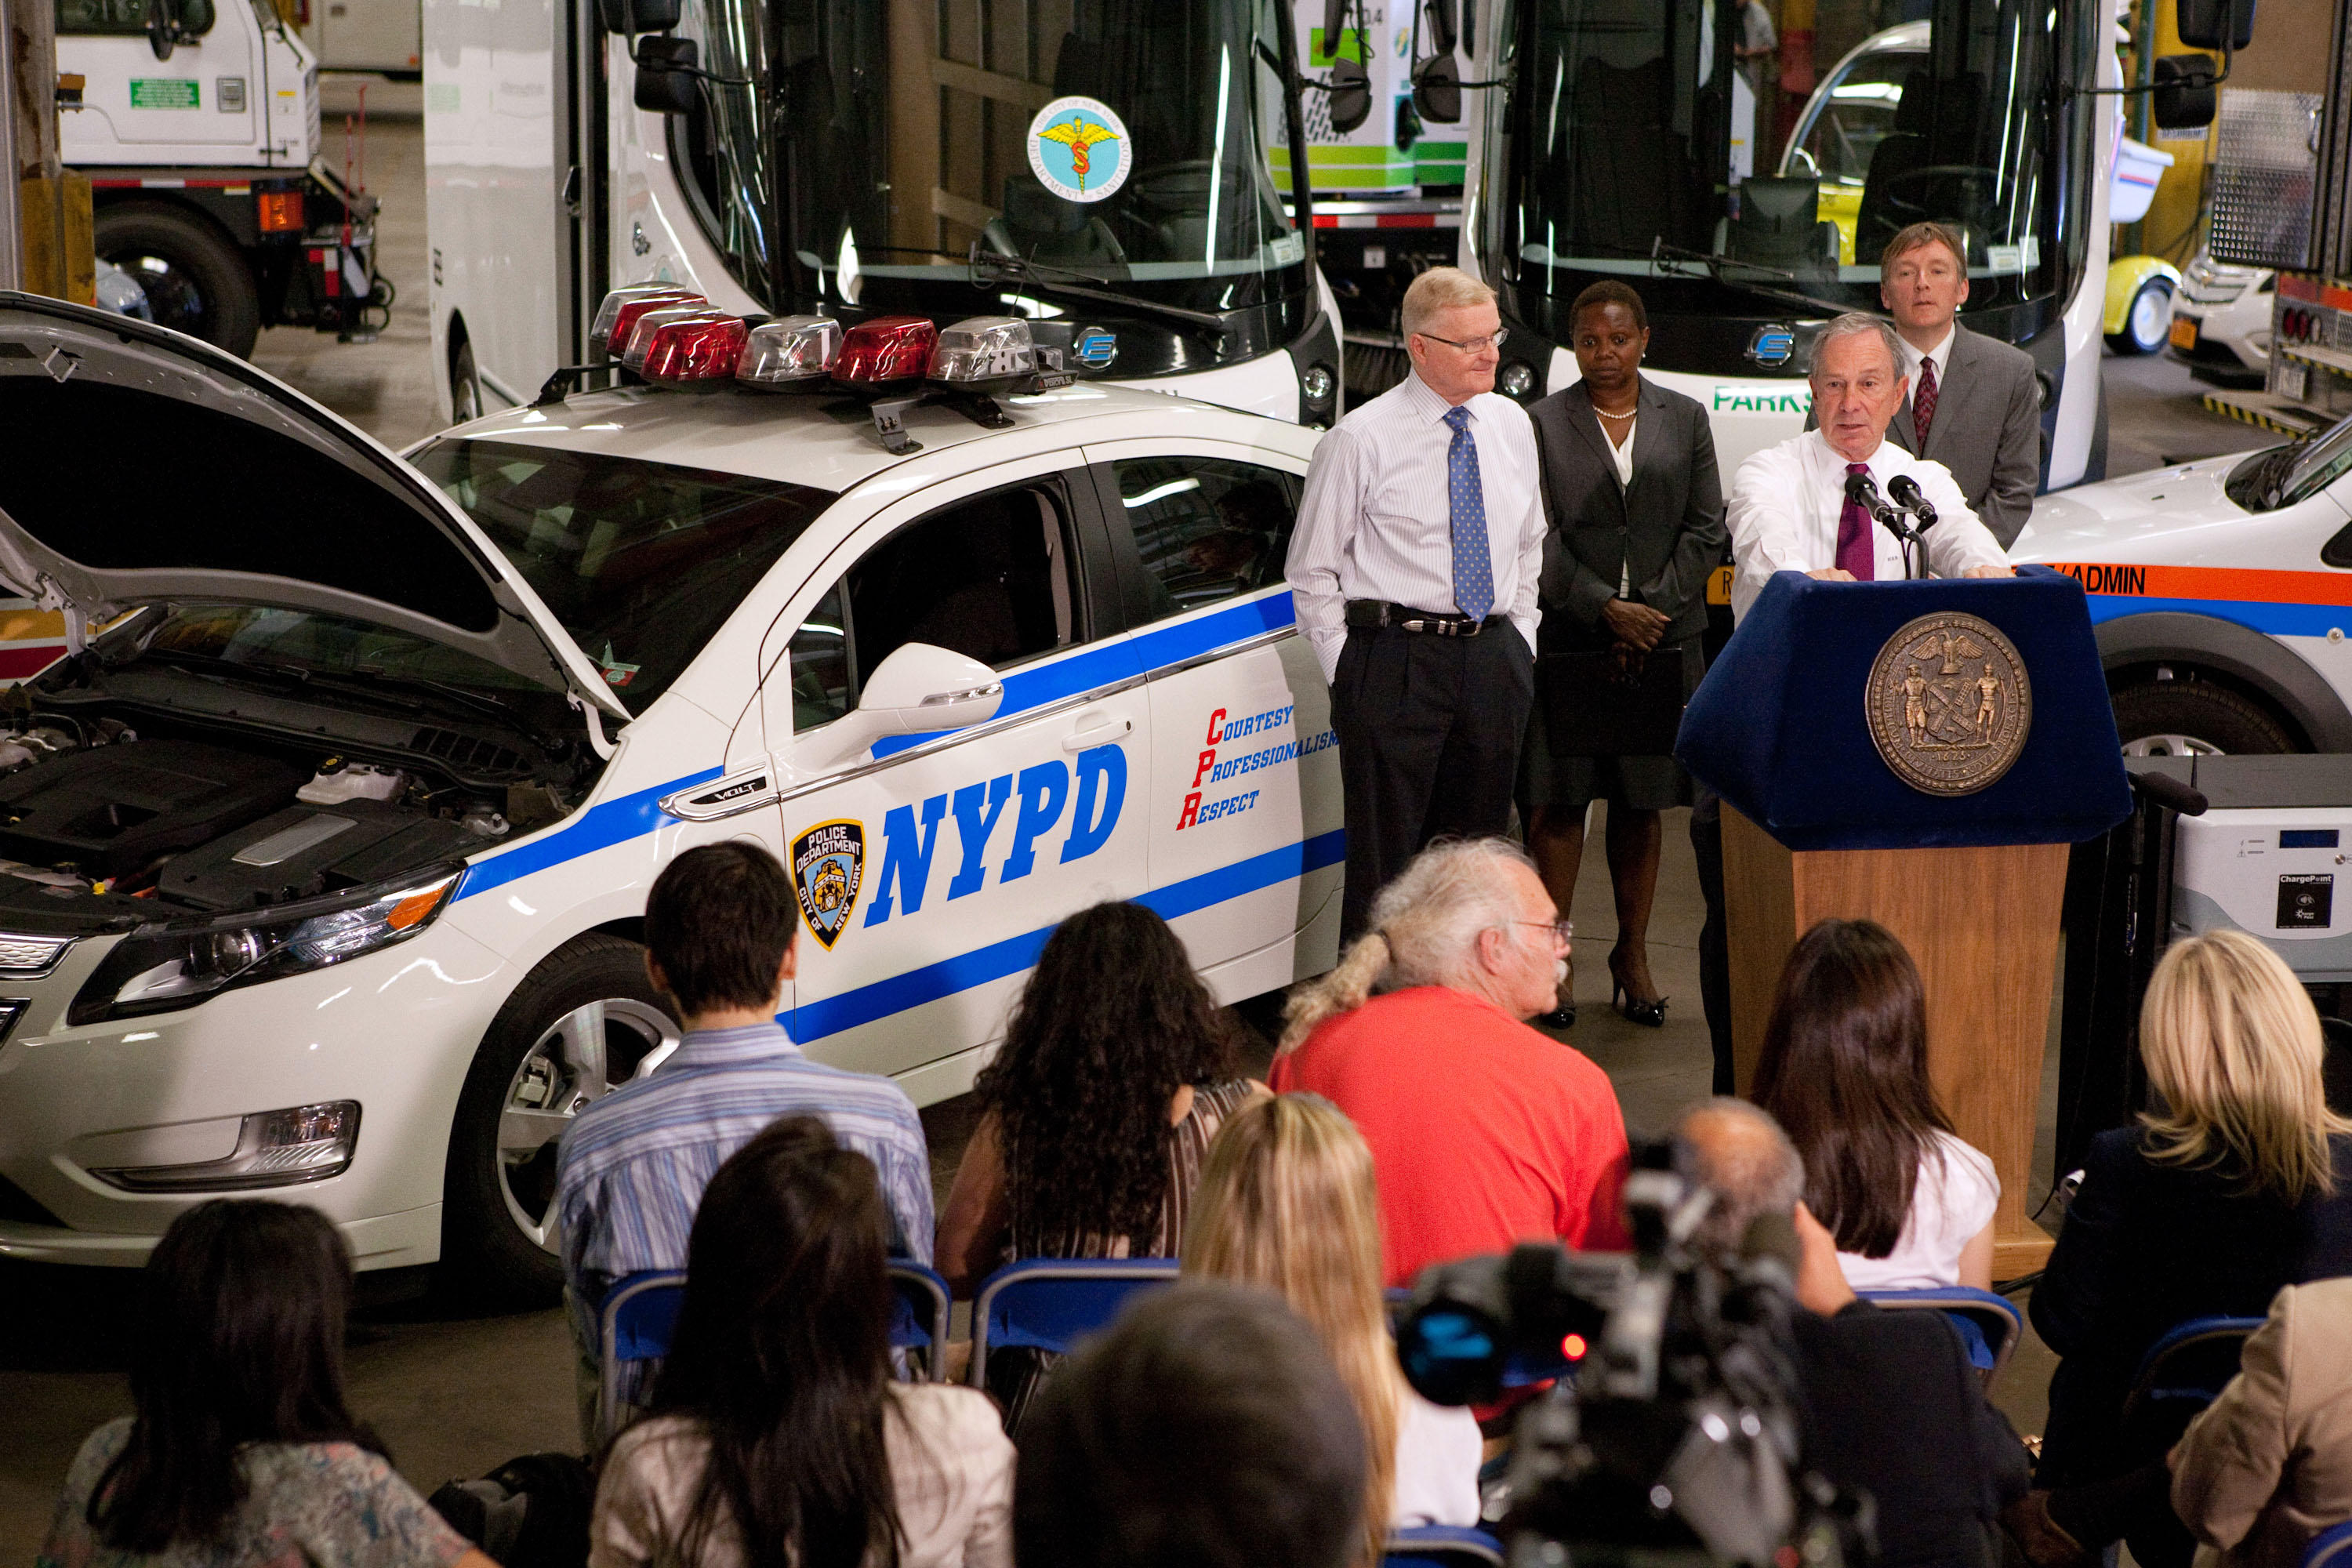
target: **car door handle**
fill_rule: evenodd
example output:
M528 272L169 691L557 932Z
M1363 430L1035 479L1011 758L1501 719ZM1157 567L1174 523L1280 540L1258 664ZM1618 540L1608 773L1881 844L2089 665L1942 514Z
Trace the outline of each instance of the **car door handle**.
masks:
M1118 716L1074 732L1065 738L1061 748L1066 752L1077 752L1120 740L1133 731L1132 720L1125 716Z

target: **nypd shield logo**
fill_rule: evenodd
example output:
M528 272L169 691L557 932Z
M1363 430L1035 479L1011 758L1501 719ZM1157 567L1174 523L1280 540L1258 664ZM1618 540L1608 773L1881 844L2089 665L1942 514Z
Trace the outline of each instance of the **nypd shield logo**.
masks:
M793 841L792 871L801 910L814 936L829 952L847 926L861 887L866 841L862 822L835 821L815 826Z

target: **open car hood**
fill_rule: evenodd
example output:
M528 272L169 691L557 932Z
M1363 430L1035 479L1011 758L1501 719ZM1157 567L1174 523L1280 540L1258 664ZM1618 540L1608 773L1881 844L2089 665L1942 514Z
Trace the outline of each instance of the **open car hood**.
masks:
M195 339L144 322L38 297L0 291L0 585L49 608L75 610L90 625L142 602L194 599L282 606L372 623L445 644L626 721L631 716L551 613L475 524L420 474L343 419L274 378Z

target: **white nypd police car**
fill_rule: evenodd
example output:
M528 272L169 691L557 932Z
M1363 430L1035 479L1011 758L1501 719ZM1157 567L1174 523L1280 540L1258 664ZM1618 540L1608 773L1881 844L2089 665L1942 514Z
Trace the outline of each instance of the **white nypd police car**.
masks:
M66 614L73 654L0 703L0 1253L60 1262L136 1264L175 1213L210 1194L265 1190L317 1205L341 1225L363 1268L458 1258L494 1281L544 1284L555 1143L575 1110L656 1063L677 1037L635 945L649 882L681 848L736 836L767 844L793 873L808 926L784 1023L816 1058L898 1077L919 1103L967 1089L1051 926L1089 901L1135 898L1171 919L1222 999L1259 994L1332 962L1342 856L1339 784L1324 687L1280 574L1313 433L1244 414L1058 377L1016 323L746 324L645 299L619 312L651 384L580 395L474 422L398 458L254 368L173 333L51 301L0 294L0 587ZM765 389L850 382L866 395Z

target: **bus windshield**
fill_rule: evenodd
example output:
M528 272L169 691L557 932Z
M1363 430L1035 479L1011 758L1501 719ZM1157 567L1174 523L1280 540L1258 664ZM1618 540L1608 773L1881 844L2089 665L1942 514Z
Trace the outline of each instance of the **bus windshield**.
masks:
M709 71L753 82L751 89L709 84L700 113L674 120L670 137L710 237L745 288L773 305L768 234L782 226L793 308L954 313L1117 314L1055 292L1055 280L1192 310L1223 312L1308 300L1305 241L1286 213L1270 152L1287 148L1289 121L1281 75L1282 7L1274 0L956 0L885 5L870 0L698 0L686 13ZM972 248L1034 265L975 288ZM783 158L784 222L772 223L772 155Z
M1952 227L1966 246L1970 313L2022 307L2068 294L2081 273L2088 219L2089 115L2060 89L2092 58L2100 7L2075 0L1933 0L1927 19L1871 34L1863 7L1820 8L1813 35L1777 37L1767 11L1752 0L1513 0L1503 103L1489 123L1488 154L1502 174L1486 247L1531 319L1556 311L1600 276L1626 278L1668 314L1821 319L1831 308L1880 310L1878 260L1887 240L1906 225L1930 219Z

